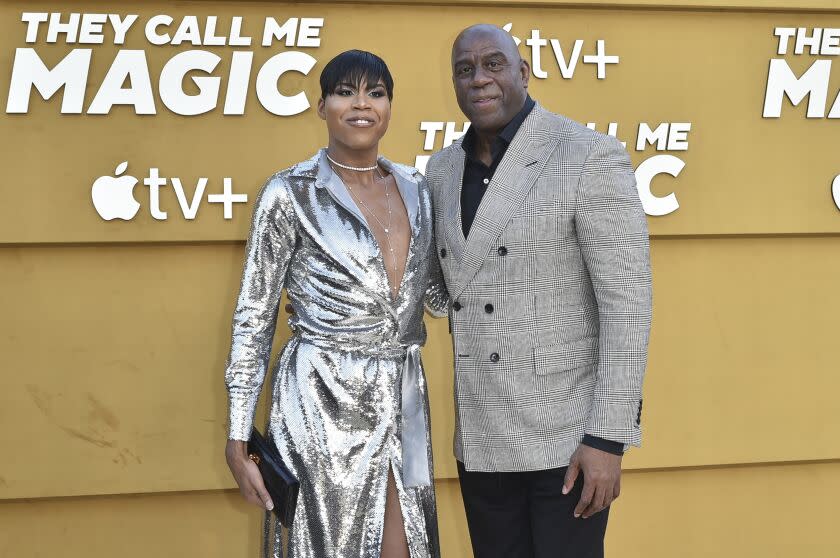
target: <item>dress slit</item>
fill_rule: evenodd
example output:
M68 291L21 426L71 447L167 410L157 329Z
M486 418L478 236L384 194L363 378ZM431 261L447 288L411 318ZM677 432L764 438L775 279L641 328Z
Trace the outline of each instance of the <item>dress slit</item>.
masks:
M393 464L393 460L390 456L387 461L387 467L385 489L385 502L382 521L382 540L380 546L380 550L382 558L411 558L410 546L408 543L408 530L406 526L408 521L404 510L405 504L403 496L404 488L401 490L400 485L403 483L397 481L397 477L396 470ZM389 496L392 500L392 505L398 506L398 516L390 518L393 522L398 520L402 533L404 552L397 551L389 554L386 556L384 552L385 548L385 541L388 522L388 508ZM391 492L391 479L393 479L393 492ZM392 535L399 537L399 534L391 532ZM392 526L392 530L397 528Z

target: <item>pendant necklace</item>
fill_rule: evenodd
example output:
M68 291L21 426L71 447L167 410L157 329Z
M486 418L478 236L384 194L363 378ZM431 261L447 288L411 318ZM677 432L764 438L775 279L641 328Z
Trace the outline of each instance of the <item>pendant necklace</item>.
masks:
M375 220L380 227L384 230L387 243L392 262L394 282L397 277L397 262L392 243L390 230L391 230L393 222L392 208L388 181L386 181L384 187L387 205L388 215L388 221L387 226L364 201L354 193L352 188L347 182L345 184L352 198L360 204ZM327 154L327 157L330 162L341 168L358 172L362 172L375 170L381 179L386 179L379 170L378 164L371 167L354 167L342 164L334 160Z

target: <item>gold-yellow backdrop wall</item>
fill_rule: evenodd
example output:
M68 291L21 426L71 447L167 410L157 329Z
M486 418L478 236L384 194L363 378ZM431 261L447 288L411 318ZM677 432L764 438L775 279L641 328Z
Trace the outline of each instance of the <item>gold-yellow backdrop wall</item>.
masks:
M31 48L51 68L76 47L93 50L81 114L61 114L62 90L46 101L34 90L25 114L0 114L0 201L0 378L0 557L183 556L256 556L260 513L241 502L223 460L227 409L222 374L251 203L235 205L232 220L223 219L221 208L202 201L195 220L183 218L170 183L160 194L168 220L153 219L142 177L152 166L168 177L179 176L191 195L198 177L208 177L207 193L218 194L224 177L232 177L234 190L252 196L267 175L308 156L325 141L325 130L311 108L293 117L267 113L255 93L254 79L261 65L278 52L302 51L317 59L308 75L292 72L280 78L280 91L318 99L317 75L329 57L350 47L372 50L384 56L397 79L393 118L382 152L409 164L443 146L440 133L426 150L420 122L464 123L453 97L448 70L449 44L462 27L480 21L511 25L524 56L536 65L526 41L535 29L570 55L576 39L583 49L572 78L563 78L549 42L541 51L545 78L532 77L530 91L544 106L607 132L611 122L638 167L657 157L674 157L686 165L676 177L656 176L650 192L661 199L673 191L680 208L650 219L655 290L654 325L645 387L644 448L627 453L622 495L611 513L607 555L626 557L837 557L835 497L840 493L840 429L837 320L840 315L840 212L830 196L832 179L840 173L838 119L806 118L807 98L797 106L784 100L781 118L762 118L770 59L784 59L797 75L832 55L778 54L775 27L840 28L838 1L578 0L362 3L176 2L0 2L0 92L7 101L18 49ZM453 422L451 350L445 322L428 319L430 339L424 353L431 391L435 472L444 558L471 556L451 449ZM177 52L201 49L220 55L221 92L218 107L200 116L177 115L162 104L156 83L163 67ZM27 42L23 12L71 12L138 14L138 24L117 47L107 26L103 45ZM137 115L130 107L116 106L106 115L85 114L120 49L145 51L157 114ZM251 47L149 45L141 25L155 15L218 17L221 30L236 15L256 41ZM123 162L141 181L134 190L142 209L132 221L104 221L91 204L91 183ZM319 47L259 46L264 18L324 18ZM244 116L222 114L233 51L255 53ZM635 144L640 123L691 123L690 133L667 149ZM620 62L606 65L604 80L583 57L595 54L598 39ZM840 87L840 69L832 71L828 85L827 113ZM199 91L188 78L183 86L189 95ZM278 346L289 333L279 327Z

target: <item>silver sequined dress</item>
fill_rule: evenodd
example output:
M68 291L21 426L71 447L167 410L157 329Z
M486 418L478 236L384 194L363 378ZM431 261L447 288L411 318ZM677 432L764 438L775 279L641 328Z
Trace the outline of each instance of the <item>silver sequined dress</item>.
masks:
M293 524L288 534L288 558L379 558L389 466L395 476L411 558L437 558L439 553L426 386L418 350L425 340L424 304L436 315L444 314L448 298L440 274L434 245L431 200L424 178L414 169L380 158L380 163L393 174L407 211L412 231L404 276L396 301L392 297L380 249L363 216L338 176L330 170L323 149L312 158L271 176L258 196L247 244L242 282L233 321L232 345L225 376L230 402L230 439L247 440L268 366L282 288L296 311L289 321L293 333L272 370L273 384L268 428L286 464L301 483ZM279 533L268 535L267 553L280 556Z

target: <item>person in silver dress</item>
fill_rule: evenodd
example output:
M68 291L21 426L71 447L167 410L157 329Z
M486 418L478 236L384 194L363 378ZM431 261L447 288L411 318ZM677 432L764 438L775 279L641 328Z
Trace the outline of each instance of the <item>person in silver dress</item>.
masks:
M445 315L448 299L436 255L429 188L418 170L392 162L378 154L379 141L388 130L394 82L383 60L364 51L348 51L331 60L323 69L318 114L326 123L330 143L311 158L270 176L259 193L246 246L244 269L233 321L231 349L224 376L229 395L230 427L225 457L245 499L270 511L273 505L256 467L246 452L256 405L267 371L282 289L286 290L293 311L289 320L292 334L273 367L268 431L288 467L301 484L287 549L288 558L438 558L439 552L427 392L419 351L425 341L424 306L436 316ZM266 553L282 556L280 528L266 515Z

